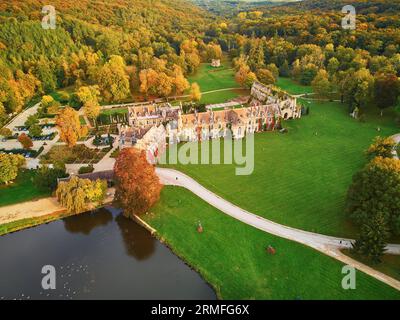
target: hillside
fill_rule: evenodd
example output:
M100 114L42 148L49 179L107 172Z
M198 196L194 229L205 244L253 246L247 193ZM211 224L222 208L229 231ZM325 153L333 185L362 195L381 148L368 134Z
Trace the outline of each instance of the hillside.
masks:
M41 9L48 1L36 0L0 2L0 39L2 50L0 56L11 66L21 67L22 61L36 60L41 54L50 59L56 57L64 51L75 51L84 45L90 46L95 50L100 50L104 55L133 53L142 46L157 42L160 47L170 45L176 49L184 38L197 35L205 24L206 13L202 10L189 2L181 0L168 1L164 0L118 0L111 2L104 0L76 0L68 1L56 0L51 2L58 14L57 21L57 29L52 32L47 32L41 28L40 22L42 18Z
M306 10L319 9L325 11L339 11L346 5L350 4L354 6L358 12L364 14L374 13L376 14L393 12L391 13L398 13L400 8L400 0L387 1L389 0L355 0L350 2L345 0L304 0L302 1L289 4L287 5L296 10Z
M188 1L180 0L90 0L51 1L57 12L56 30L44 30L41 25L43 15L42 8L49 2L41 0L13 0L0 3L0 124L5 122L9 114L20 111L35 95L50 94L61 88L71 87L75 89L85 84L104 84L104 79L99 79L103 66L115 55L114 62L121 65L122 70L128 65L130 71L120 75L124 85L123 97L129 95L129 87L138 90L138 78L141 70L151 70L154 78L154 69L165 79L169 80L171 85L167 89L168 94L172 89L172 77L178 77L179 85L178 91L182 91L187 85L183 76L194 71L200 63L201 58L197 48L198 43L191 40L201 39L210 20L210 14ZM204 43L200 43L203 53L207 47ZM162 85L161 79L158 84Z

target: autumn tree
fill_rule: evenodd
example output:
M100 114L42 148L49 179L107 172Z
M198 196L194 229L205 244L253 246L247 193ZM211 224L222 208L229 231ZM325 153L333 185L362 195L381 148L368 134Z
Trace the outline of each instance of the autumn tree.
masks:
M194 73L196 69L197 69L201 62L200 55L198 49L198 44L195 40L191 40L187 39L182 42L180 47L181 55L184 61L185 61L185 65L188 73Z
M87 133L87 127L81 125L79 117L79 113L70 107L65 107L56 118L56 123L60 131L60 137L61 141L65 142L69 147L73 147L75 145L79 138L84 137Z
M179 95L183 94L185 90L187 90L190 86L189 82L188 81L184 76L182 70L179 66L175 66L174 69L173 88L173 89L175 95Z
M250 89L252 87L253 83L257 81L258 80L256 74L252 72L249 72L247 75L246 79L244 83L244 87L248 89Z
M266 85L273 84L274 84L276 80L274 76L270 70L266 69L259 69L257 72L257 77L260 82Z
M200 86L196 83L192 83L190 91L190 97L192 101L200 101L202 96Z
M331 93L331 83L329 80L328 74L324 69L320 69L322 70L319 70L316 76L313 80L311 84L314 92L319 96L322 97L330 97Z
M235 80L240 86L245 87L245 84L249 74L251 72L250 68L246 65L241 65L235 75Z
M368 157L368 158L372 159L376 157L391 158L394 156L393 152L395 149L397 145L393 138L390 137L386 138L378 136L374 140L373 144L367 149L366 153Z
M125 69L126 66L122 57L116 55L112 55L110 59L101 69L98 76L98 81L101 93L105 100L112 102L120 101L128 97L130 93L129 77L126 72Z
M128 217L138 214L143 214L148 211L150 207L154 205L158 201L162 187L156 174L154 166L148 163L145 152L134 148L125 148L120 153L115 163L114 170L116 185L115 201L124 211L124 215Z
M33 143L30 137L24 133L23 133L18 136L18 140L21 144L23 148L28 150L32 148L33 147Z
M11 154L0 154L0 184L7 184L11 181L12 181L17 177L19 168L25 164L25 160L23 156L19 155Z
M261 68L265 68L265 63L264 48L263 41L260 39L251 39L250 41L249 58L247 61L247 63L251 70L253 71L257 70Z
M168 76L166 73L162 72L158 74L158 75L155 88L154 89L154 94L161 97L166 97L170 95L172 91L173 83L173 78Z
M373 97L374 79L368 69L363 68L355 72L350 70L343 75L340 86L343 91L344 100L349 103L350 106L357 106L362 108L367 106L371 102Z
M268 64L265 68L270 71L275 79L275 81L278 80L279 74L279 68L273 63L269 63L271 64Z
M83 109L86 116L91 119L96 119L100 113L101 109L100 104L99 106L98 98L100 94L99 87L96 85L92 86L83 86L79 88L76 94L80 101L83 106Z
M140 92L144 94L147 97L149 93L153 92L154 89L157 84L158 80L158 73L154 70L150 68L150 69L141 70L139 74L140 86Z
M66 182L60 182L56 191L56 196L61 205L65 207L69 213L81 213L92 209L102 204L105 198L107 189L107 181L98 179L95 182L88 179L81 179L75 176Z
M7 121L8 117L6 110L2 102L0 100L0 126L4 124Z
M213 59L221 59L222 57L222 50L220 45L213 43L209 43L207 46L206 50L207 54L207 59L209 62Z
M383 113L383 109L394 106L397 104L400 93L400 81L397 76L398 75L392 74L388 74L380 73L375 76L374 89L374 101L378 108L380 108Z

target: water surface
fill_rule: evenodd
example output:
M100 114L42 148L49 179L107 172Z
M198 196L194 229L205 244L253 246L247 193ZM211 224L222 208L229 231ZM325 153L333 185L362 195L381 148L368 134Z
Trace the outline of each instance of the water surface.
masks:
M147 230L123 216L119 210L108 207L92 213L83 214L0 237L0 299L216 299L215 293L203 279L172 253L170 249L151 236ZM56 290L44 290L41 285L44 276L41 272L43 265L53 265L56 270Z

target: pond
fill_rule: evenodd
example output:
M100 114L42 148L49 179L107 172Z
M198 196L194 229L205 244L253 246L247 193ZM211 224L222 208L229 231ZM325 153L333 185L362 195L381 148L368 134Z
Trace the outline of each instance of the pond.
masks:
M94 212L83 214L0 237L0 299L200 299L215 299L216 295L210 286L196 272L191 269L167 247L151 236L147 230L134 222L124 217L118 209L107 207ZM46 265L54 266L56 275L56 288L47 290L42 289L42 268Z

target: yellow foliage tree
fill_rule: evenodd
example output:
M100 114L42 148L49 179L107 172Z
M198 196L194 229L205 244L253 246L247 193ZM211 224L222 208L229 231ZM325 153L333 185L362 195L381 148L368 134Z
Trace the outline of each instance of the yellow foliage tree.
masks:
M202 96L201 92L200 87L197 83L192 83L191 87L190 96L191 100L196 101L200 101Z
M79 138L86 136L87 132L87 127L81 125L78 112L70 107L65 107L56 118L56 123L60 131L60 137L61 141L65 142L69 147L73 147L75 145Z

